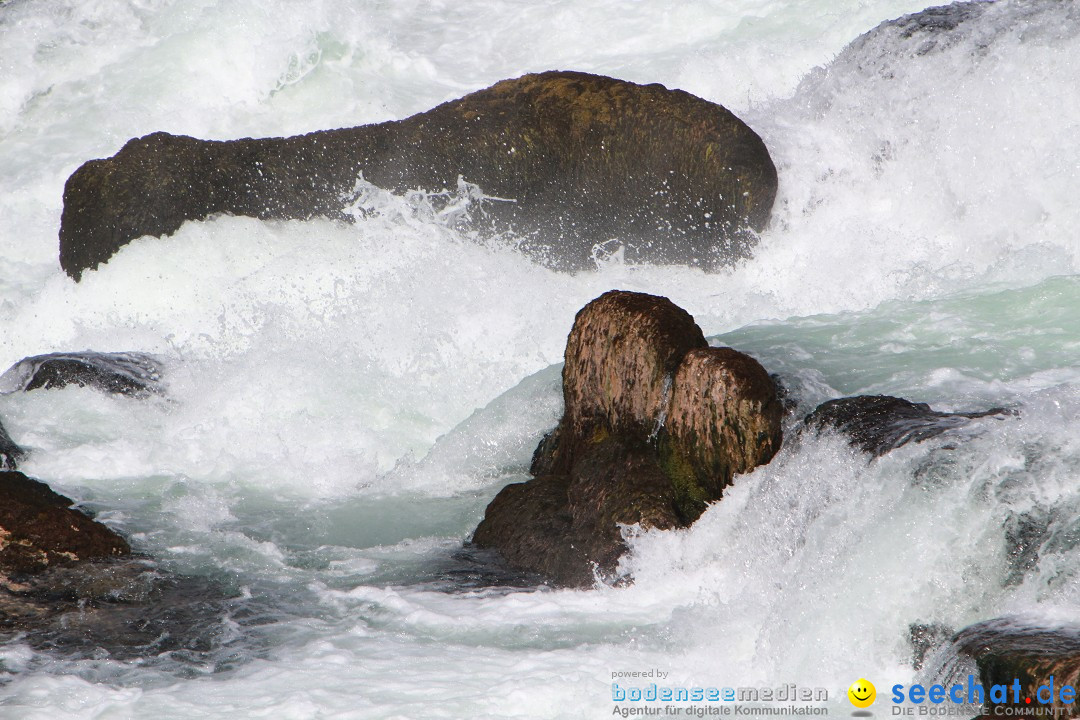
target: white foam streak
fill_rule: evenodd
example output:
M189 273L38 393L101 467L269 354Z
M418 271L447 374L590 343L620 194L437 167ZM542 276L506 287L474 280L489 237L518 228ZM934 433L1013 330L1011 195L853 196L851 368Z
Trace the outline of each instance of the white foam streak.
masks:
M1080 25L1071 3L1000 2L932 53L892 31L839 53L856 34L919 3L751 0L656 3L431 3L318 1L303 3L25 0L0 4L0 368L31 354L80 350L153 352L167 359L167 397L138 401L77 388L3 396L0 415L14 439L33 451L25 469L86 503L172 569L215 578L281 605L268 650L250 651L238 670L181 680L161 657L136 666L108 659L69 661L9 643L0 650L2 668L13 673L0 707L21 717L570 717L610 712L610 672L656 666L673 673L672 684L823 684L834 690L857 677L911 678L909 624L933 622L955 627L1002 612L1075 617L1078 434L1076 281L1080 265L1076 70ZM459 220L479 202L474 187L398 198L361 183L355 222L266 222L226 216L184 225L173 237L138 239L75 285L55 265L63 180L81 161L113 153L128 138L161 129L204 137L275 135L398 118L527 70L582 69L683 88L736 109L765 138L781 172L776 217L750 260L723 272L627 265L613 247L598 248L598 270L571 276L542 269L499 243L476 244ZM566 335L581 305L612 287L664 294L691 312L707 333L750 350L790 383L805 406L839 393L891 392L960 411L1008 403L1022 414L979 422L963 432L868 461L835 437L807 438L738 483L688 531L638 533L624 565L634 584L586 591L435 592L430 570L460 547L500 483L523 478L532 450L560 413L559 371Z

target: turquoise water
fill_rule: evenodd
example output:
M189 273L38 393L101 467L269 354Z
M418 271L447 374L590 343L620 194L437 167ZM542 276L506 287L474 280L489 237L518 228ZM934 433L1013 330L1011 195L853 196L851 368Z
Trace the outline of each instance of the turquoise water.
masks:
M214 582L227 598L209 613L211 643L197 652L129 657L40 651L20 637L0 645L0 717L569 718L610 716L610 673L658 666L678 685L820 684L836 698L858 676L883 686L913 681L909 625L934 622L951 628L1012 612L1051 622L1076 616L1080 456L1077 383L1080 149L1074 118L1079 116L1080 15L1071 3L1000 1L936 45L889 30L853 43L881 21L922 8L912 1L771 1L476 3L10 0L0 13L0 367L40 352L84 350L157 352L169 365L167 397L138 402L79 389L0 396L0 417L16 441L34 451L24 469L94 509L167 570ZM83 160L112 154L130 137L161 129L211 138L285 134L403 117L506 77L551 68L579 69L682 88L730 107L764 137L778 165L781 187L772 222L750 260L723 272L627 265L615 257L578 276L554 274L503 248L478 246L390 194L380 199L384 212L351 225L222 218L186 225L171 238L135 241L76 286L55 261L63 181ZM888 392L950 411L1006 406L1017 412L870 461L833 436L793 438L772 464L744 477L688 531L636 534L623 568L633 584L580 591L485 587L476 560L458 552L500 486L524 478L532 449L561 413L559 364L574 313L612 287L665 295L691 312L711 339L753 353L792 390L800 413L833 396Z
M715 341L752 352L776 371L814 374L841 395L895 394L952 409L966 405L1022 403L1024 393L1038 386L1075 382L1080 348L1080 284L1076 276L1051 277L1035 285L1016 289L988 289L919 302L890 301L867 312L794 318L784 322L751 325L718 337Z

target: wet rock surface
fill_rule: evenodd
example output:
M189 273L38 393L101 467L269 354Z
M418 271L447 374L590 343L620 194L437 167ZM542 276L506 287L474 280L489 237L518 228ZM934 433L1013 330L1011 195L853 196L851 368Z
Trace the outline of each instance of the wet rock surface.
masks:
M929 656L941 647L949 644L955 633L955 629L940 623L914 623L909 626L908 640L912 650L912 667L916 670L922 670Z
M37 650L75 657L109 658L122 660L170 655L181 665L204 665L222 660L221 646L235 637L238 623L258 623L250 607L229 596L219 585L206 579L178 576L161 571L151 559L132 557L51 568L37 574L9 577L0 588L0 640L20 640Z
M992 416L1006 416L1014 413L1003 408L994 408L986 411L967 413L949 413L934 411L926 403L914 403L904 399L890 396L857 396L831 400L821 404L804 421L805 428L812 430L835 429L847 435L852 445L873 456L877 457L911 442L921 442L940 435L946 431L964 426L974 419Z
M0 472L0 573L35 573L54 566L125 555L130 553L128 542L110 529L71 507L73 501L53 491L45 484L30 478L19 472Z
M5 428L0 423L0 470L16 470L19 463L26 457L27 453L24 449L17 445L10 436Z
M782 407L770 376L755 360L729 348L710 348L691 316L663 297L614 290L589 303L578 314L568 339L563 377L565 413L558 427L540 443L532 462L533 481L508 485L492 501L472 540L477 547L497 549L511 567L539 573L557 585L588 586L599 577L611 578L626 547L620 526L666 529L690 525L711 501L718 500L734 475L769 461L780 446Z
M1006 617L981 622L961 630L953 641L957 654L975 659L983 687L988 690L996 684L1009 687L1005 702L989 704L1016 705L1029 709L1033 706L1052 709L1059 716L1068 716L1076 708L1075 701L1062 704L1059 692L1064 685L1080 691L1080 625L1041 626L1023 619ZM1020 686L1018 701L1014 698L1012 686L1017 679Z
M134 352L108 353L87 351L72 353L53 353L25 358L8 369L0 378L0 393L62 388L68 385L75 385L97 389L107 393L140 396L160 391L164 367L160 359L150 354Z
M594 267L595 243L618 238L630 262L687 263L711 268L745 256L769 217L777 186L775 167L761 138L728 110L684 92L576 72L545 72L506 81L401 121L280 138L210 141L159 133L131 140L114 157L86 162L66 182L60 233L60 264L76 280L137 237L171 235L184 223L221 213L269 219L350 218L343 209L356 192L358 178L392 192L453 190L462 182L476 184L489 198L473 216L474 228L487 236L511 231L520 250L551 268L570 270Z
M207 629L220 625L222 594L206 582L159 573L151 560L133 556L128 542L114 531L72 507L73 501L20 472L0 472L0 640L19 638L38 649L127 657L206 645Z
M844 54L865 56L870 58L887 46L893 53L902 57L908 55L921 56L943 51L956 44L971 31L993 2L957 2L946 5L930 7L923 10L883 22L855 40L844 50ZM979 28L982 32L986 33L986 28Z
M72 507L73 501L19 472L0 472L0 641L17 639L35 648L80 656L123 658L146 657L165 652L209 653L229 632L224 619L229 610L229 599L216 583L203 579L177 576L161 571L151 559L134 555L127 541L114 531Z
M913 13L882 23L879 28L897 29L903 37L907 38L920 34L931 35L954 31L966 22L981 17L989 3L985 2L959 2L946 5L930 7L917 13Z

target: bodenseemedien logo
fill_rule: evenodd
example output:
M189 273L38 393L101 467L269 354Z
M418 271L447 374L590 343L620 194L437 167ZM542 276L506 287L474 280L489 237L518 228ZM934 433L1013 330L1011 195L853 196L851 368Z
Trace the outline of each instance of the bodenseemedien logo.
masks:
M757 703L762 702L779 703L828 702L828 689L819 687L811 688L790 683L775 687L713 687L657 686L654 682L643 687L622 685L612 682L612 701L649 702L657 701L727 703L736 702Z
M669 681L670 673L654 669L645 670L613 671L611 679L619 681L611 684L612 715L625 718L641 716L695 718L728 717L734 720L747 716L748 720L800 720L809 716L828 716L829 691L825 688L800 686L794 683L786 683L775 686L747 686L739 687L712 685L658 684L654 681L644 685L627 684L624 678L655 678Z

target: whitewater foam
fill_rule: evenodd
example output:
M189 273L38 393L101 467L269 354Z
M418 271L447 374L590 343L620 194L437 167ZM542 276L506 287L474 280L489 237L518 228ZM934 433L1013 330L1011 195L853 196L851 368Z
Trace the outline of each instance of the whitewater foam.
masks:
M860 676L911 682L911 623L954 627L1001 612L1072 618L1076 597L1077 337L1076 78L1078 19L1070 3L999 2L926 53L924 39L887 29L842 49L878 21L920 8L913 2L568 3L531 7L496 1L441 8L409 3L82 2L41 0L0 5L0 274L0 368L37 353L83 350L155 352L169 364L169 397L138 401L78 388L3 396L0 414L15 440L33 451L24 468L95 510L169 570L212 579L255 621L220 619L233 632L204 654L120 659L37 652L17 640L0 647L0 711L24 717L488 717L571 717L609 711L609 673L630 663L672 672L672 684L824 684L839 690ZM781 172L776 218L750 260L724 272L630 265L602 247L596 272L568 276L541 269L504 246L476 244L451 218L401 210L411 199L380 195L382 212L361 214L355 224L218 218L186 225L172 237L138 239L75 285L56 266L56 235L64 179L81 161L114 153L128 138L159 129L211 138L282 134L403 117L506 77L560 66L684 88L735 109L767 142ZM829 434L789 444L773 464L744 477L688 531L631 533L627 587L567 591L460 582L476 564L456 554L501 484L524 477L533 447L562 411L558 364L576 310L612 287L664 294L691 312L714 341L748 349L791 388L800 413L840 393L888 392L957 412L1007 404L1021 413L870 460Z

